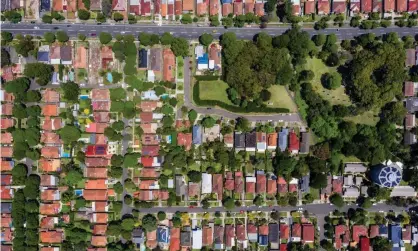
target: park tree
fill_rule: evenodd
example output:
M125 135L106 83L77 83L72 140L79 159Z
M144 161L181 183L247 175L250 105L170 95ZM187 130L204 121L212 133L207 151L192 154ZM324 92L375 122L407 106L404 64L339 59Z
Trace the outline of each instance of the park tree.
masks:
M402 124L404 119L407 112L405 107L404 106L403 102L390 102L383 106L381 112L382 113L382 117L390 123L394 123L400 125Z
M254 205L258 206L262 206L264 204L264 200L262 196L261 195L257 195L253 201Z
M107 229L106 234L110 236L119 236L121 232L121 225L119 221L111 221L108 225Z
M58 133L65 144L69 145L70 144L77 141L81 136L81 132L80 129L73 125L66 125L58 131Z
M151 214L146 214L142 219L142 226L145 231L150 232L156 230L157 226L157 220L155 216Z
M316 46L320 46L324 45L327 39L326 35L324 34L317 34L312 37L312 39Z
M140 153L129 153L125 154L122 166L126 168L129 167L134 167L138 165L138 160L141 156Z
M344 200L340 194L336 193L332 194L329 198L330 202L336 206L339 207L343 207L345 204Z
M328 89L332 90L336 89L341 86L342 78L340 74L336 72L332 72L334 73L326 73L323 75L321 80L324 87Z
M212 42L213 41L213 37L212 35L207 33L203 33L199 38L199 42L203 45L205 46L209 46Z
M112 35L109 33L105 32L101 32L99 35L99 39L101 43L102 44L104 45L109 44L112 40Z
M105 13L103 8L103 13L100 13L102 12L97 13L96 20L98 23L102 23L106 22L106 15L104 13ZM105 0L101 2L103 3L101 4L106 3L106 5L109 1L110 0ZM111 5L111 3L109 4ZM109 7L111 8L111 6Z

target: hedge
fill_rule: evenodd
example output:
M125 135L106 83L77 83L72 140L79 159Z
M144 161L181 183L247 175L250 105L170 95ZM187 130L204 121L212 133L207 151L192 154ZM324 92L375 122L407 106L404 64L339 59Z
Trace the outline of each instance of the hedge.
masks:
M218 106L226 110L237 113L252 113L250 112L259 113L289 113L289 109L285 108L258 107L247 106L246 108L230 105L225 103L218 100L204 100L200 99L199 86L199 80L203 80L207 81L214 80L218 80L218 77L214 76L201 76L197 78L198 82L193 86L193 99L195 103L199 106Z

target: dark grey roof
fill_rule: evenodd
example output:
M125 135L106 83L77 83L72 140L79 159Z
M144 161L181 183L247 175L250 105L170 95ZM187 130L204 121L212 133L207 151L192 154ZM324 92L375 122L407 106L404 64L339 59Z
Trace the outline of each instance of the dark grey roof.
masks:
M143 230L140 228L134 228L132 232L132 236L135 237L143 237Z
M2 202L1 205L1 213L11 213L12 209L12 203L10 202Z
M61 60L64 61L72 61L72 52L71 54L72 49L71 46L67 45L68 46L63 46L60 48L60 52Z
M12 46L8 46L7 48L6 46L6 51L9 53L10 57L11 63L15 64L19 63L19 58L17 53L14 47Z
M418 97L412 97L407 99L406 100L406 108L409 113L414 113L418 112Z
M11 9L11 1L9 0L1 0L1 11L7 11Z
M256 132L248 132L250 133L246 133L246 147L252 147L250 148L256 147Z
M186 194L186 186L185 181L182 175L177 175L175 178L176 194L178 196L182 196Z
M189 231L181 231L180 238L180 244L183 246L190 246L191 244L191 232Z
M245 134L237 133L235 133L234 138L234 144L235 148L245 148Z
M416 143L417 143L417 139L415 134L412 133L408 130L406 130L404 134L404 144L407 145L412 145Z
M304 154L305 154L309 153L310 147L310 133L308 132L305 132L301 133L301 144L299 153Z
M50 0L41 0L40 9L40 11L49 11L51 9L51 5Z
M278 243L280 242L279 237L279 224L275 223L273 224L269 224L269 239L271 243Z
M149 57L150 65L150 69L156 71L161 71L162 57L162 49L160 48L153 48L151 49L150 50L150 59Z
M138 51L138 67L141 68L147 68L148 60L147 50L144 48L142 48L142 49Z
M214 243L217 244L223 244L224 242L224 227L222 226L215 226L214 229Z

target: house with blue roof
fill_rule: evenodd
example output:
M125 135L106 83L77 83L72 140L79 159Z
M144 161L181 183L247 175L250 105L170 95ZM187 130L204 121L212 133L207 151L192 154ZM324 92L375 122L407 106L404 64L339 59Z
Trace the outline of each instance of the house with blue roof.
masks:
M138 51L138 68L147 68L148 64L148 51L144 48L142 48L142 49Z
M49 0L41 0L40 3L41 1L40 6L40 10L41 12L50 11L51 9L51 1Z
M40 62L45 63L49 63L50 60L49 56L49 52L47 51L38 51L37 57L37 61Z
M209 57L207 53L204 53L203 55L197 58L197 66L198 70L205 70L209 69Z
M198 145L202 144L202 129L201 125L194 125L192 131L192 142L193 144Z
M402 233L402 229L400 225L390 225L389 232L389 238L392 242L393 243L393 247L400 247L401 245Z
M222 2L221 0L222 4L231 4L232 2L232 0L222 0Z
M388 237L388 229L387 225L382 225L384 224L380 225L379 226L379 235L381 236Z
M290 129L284 128L279 133L279 143L278 143L280 151L283 152L287 149L288 144L288 140L289 130Z
M157 229L157 238L159 243L168 244L170 240L170 232L167 226L159 226Z

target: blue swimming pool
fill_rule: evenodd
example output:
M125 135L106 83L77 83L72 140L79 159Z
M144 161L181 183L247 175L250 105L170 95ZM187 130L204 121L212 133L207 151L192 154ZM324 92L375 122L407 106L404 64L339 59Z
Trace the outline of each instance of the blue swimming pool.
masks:
M113 81L113 77L111 73L109 71L107 74L107 79L111 84Z
M75 195L77 196L81 196L83 194L83 190L79 189L78 190L74 190Z
M161 95L161 98L165 100L165 99L169 98L169 95L168 94L165 94Z
M61 157L68 158L70 157L70 154L65 152L64 151L61 155Z
M89 99L89 96L87 95L81 95L79 96L81 100L85 100Z

